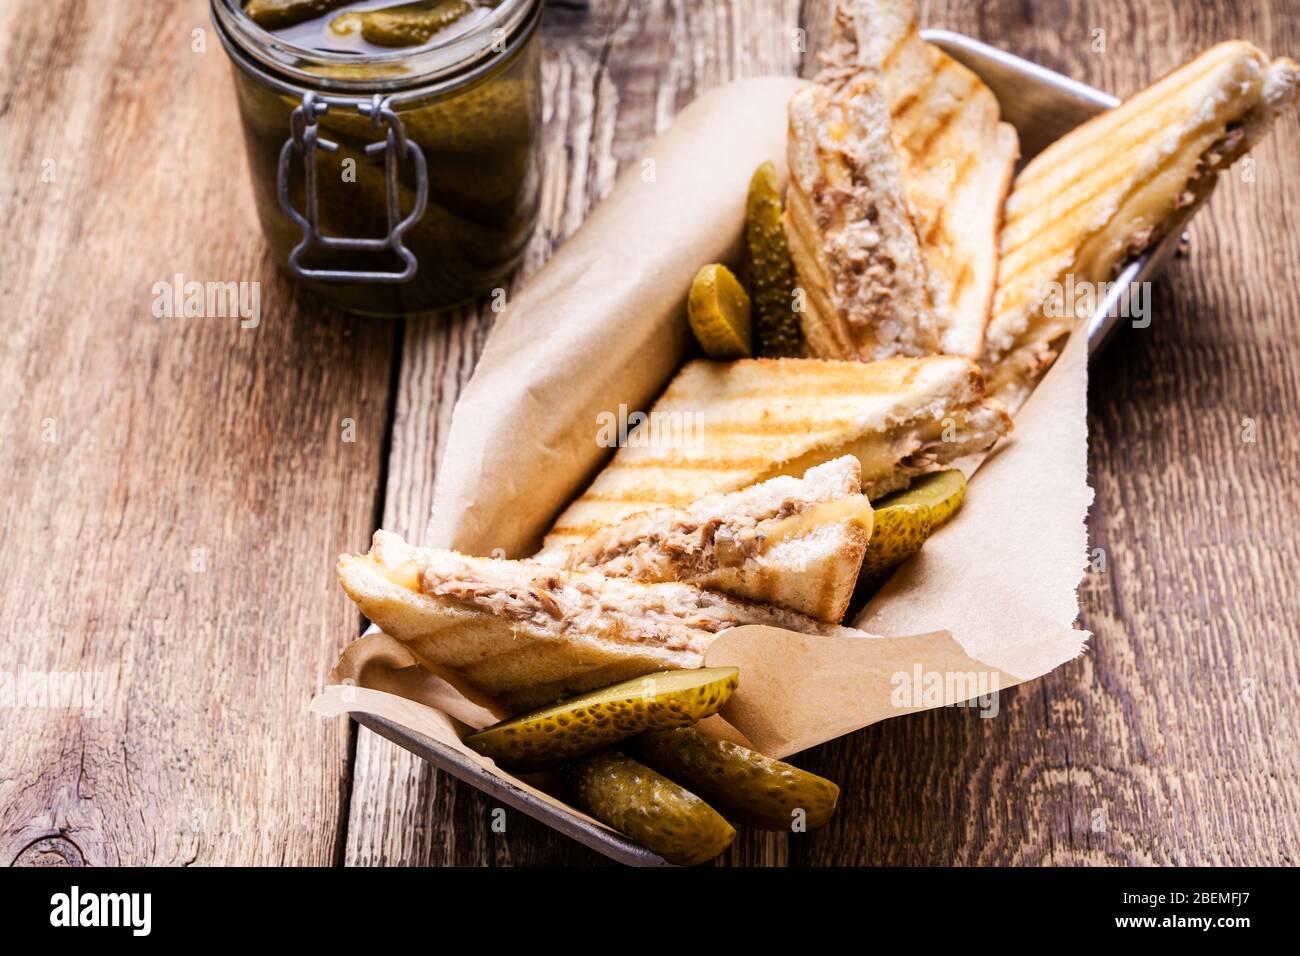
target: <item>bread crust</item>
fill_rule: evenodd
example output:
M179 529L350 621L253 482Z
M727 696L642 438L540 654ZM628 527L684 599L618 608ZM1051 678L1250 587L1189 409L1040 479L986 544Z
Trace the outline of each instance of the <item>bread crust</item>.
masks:
M810 351L817 357L868 361L899 355L920 356L940 351L939 326L928 291L926 270L890 134L890 122L884 99L872 79L859 75L833 92L819 85L802 89L790 99L788 152L791 174L783 223L806 304L799 316Z
M449 668L514 712L655 671L701 667L705 650L719 632L735 625L762 624L813 634L860 635L857 631L828 624L789 611L738 601L680 583L643 584L590 572L562 570L535 562L472 557L442 550L411 547L398 536L379 530L368 554L341 555L338 567L339 582L367 618L404 645L425 665Z
M890 132L926 269L927 292L940 328L938 351L975 358L980 356L994 296L1002 212L1020 150L1016 129L1000 120L1000 107L992 91L970 70L921 37L912 0L841 0L836 9L836 33L816 80L835 90L865 74L878 83L890 111Z
M1037 155L1017 177L1006 205L993 318L986 333L983 365L992 393L1015 409L1056 356L1061 342L1082 317L1054 307L1065 285L1092 286L1111 280L1127 262L1181 227L1210 194L1219 175L1265 135L1280 112L1295 102L1300 84L1300 68L1289 59L1270 61L1262 51L1241 40L1217 45L1111 110L1097 115ZM1112 148L1117 139L1127 144L1123 151Z
M973 361L952 355L918 358L895 358L872 363L787 359L743 360L725 363L695 361L684 366L649 412L645 427L659 421L699 423L697 431L665 430L660 441L639 444L629 439L585 492L561 514L545 541L544 553L563 548L631 515L665 506L686 507L706 495L735 491L779 475L802 475L810 468L848 453L860 459L864 492L872 497L907 484L912 475L934 470L969 450L983 450L1012 429L1003 407L985 398L983 377ZM901 467L926 444L948 419L963 443L942 443L935 456L911 471Z
M873 515L867 498L861 494L860 463L851 456L844 456L807 470L801 477L780 476L739 491L708 496L687 507L658 509L634 515L569 546L566 552L551 555L569 569L599 570L604 574L647 582L680 581L746 600L785 608L829 623L838 623L845 615L866 550Z

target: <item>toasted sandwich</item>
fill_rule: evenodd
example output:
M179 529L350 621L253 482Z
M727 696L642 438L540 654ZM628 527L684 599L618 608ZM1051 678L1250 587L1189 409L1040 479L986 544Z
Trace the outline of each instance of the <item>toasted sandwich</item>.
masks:
M992 392L1017 407L1054 356L1077 319L1055 293L1066 287L1100 283L1112 279L1124 262L1148 249L1182 225L1210 192L1219 174L1263 137L1280 111L1295 101L1300 84L1300 67L1290 59L1270 60L1249 42L1223 42L1115 108L1078 127L1036 156L1019 174L1007 203L996 296L983 359Z
M802 477L779 476L736 492L709 495L684 508L661 508L626 519L571 545L566 551L540 555L539 560L562 559L564 567L649 582L683 582L745 600L779 606L826 622L839 623L848 607L872 530L872 507L860 490L860 463L848 454L807 470Z
M858 459L863 493L872 499L908 485L913 476L935 470L964 455L985 450L1012 428L1003 406L985 399L982 377L975 363L961 357L933 356L922 358L897 358L870 363L822 361L811 359L758 359L721 363L699 360L687 364L583 495L561 514L545 541L545 551L554 554L627 517L662 506L685 507L710 494L732 492L780 475L801 475L814 466L848 454Z
M796 92L789 102L788 153L790 176L783 222L792 259L804 297L800 320L809 351L815 357L867 361L898 355L920 356L939 352L939 323L927 290L925 265L904 192L898 163L890 137L889 116L879 89L869 78L858 77L835 92L815 85Z
M449 551L411 547L397 535L377 531L369 554L341 555L338 567L339 581L367 618L404 645L425 665L449 668L514 712L651 672L702 667L704 651L717 633L734 626L759 623L813 634L856 635L861 633L780 609L746 603L681 583L646 584L590 571L568 571L536 562L472 557Z
M882 91L889 113L891 134L926 270L928 292L940 324L939 352L976 358L980 355L994 295L1002 211L1020 149L1015 128L1001 121L997 97L974 73L921 37L912 0L840 0L836 9L836 33L817 81L837 90L865 75L873 79Z

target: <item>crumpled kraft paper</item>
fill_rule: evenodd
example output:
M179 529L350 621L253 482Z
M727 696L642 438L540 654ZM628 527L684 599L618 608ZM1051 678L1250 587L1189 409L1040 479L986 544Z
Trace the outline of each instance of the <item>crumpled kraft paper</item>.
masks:
M735 262L739 250L748 180L758 164L771 159L785 173L786 101L802 80L763 77L734 83L705 94L691 104L499 317L472 378L457 405L438 475L430 544L478 554L530 555L556 514L581 490L613 452L595 441L599 413L646 409L679 367L686 347L685 298L693 273L710 261ZM1077 335L1017 416L1015 434L987 457L973 477L965 506L888 584L854 622L875 636L821 639L761 626L738 628L720 635L707 652L707 664L735 663L741 666L740 688L711 730L742 736L771 756L787 755L890 716L972 699L1041 675L1080 654L1088 636L1075 628L1077 587L1086 560L1086 515L1092 494L1086 483L1086 342ZM417 677L368 688L383 697L400 696L473 727L489 719L492 708L470 702L446 679ZM367 710L376 698L355 694L347 707L329 687L329 712Z

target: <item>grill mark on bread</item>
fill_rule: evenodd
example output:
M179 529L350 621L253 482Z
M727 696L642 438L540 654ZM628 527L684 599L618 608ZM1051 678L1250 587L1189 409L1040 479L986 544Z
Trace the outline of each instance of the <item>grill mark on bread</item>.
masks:
M974 275L969 260L963 260L959 271L957 277L952 284L951 296L956 301L960 294L971 281L973 281Z
M961 185L974 166L977 158L973 151L965 151L961 156L954 173L955 178L951 184L952 192L957 192L957 187Z
M779 421L733 422L711 426L705 425L703 429L705 433L737 434L742 435L781 434L799 434L832 431L838 432L853 426L854 422L848 419L821 419L813 420L783 419Z
M651 409L651 414L707 411L719 424L697 459L682 458L682 449L660 449L631 446L619 451L598 478L566 511L547 536L547 548L566 544L635 513L667 505L688 505L707 494L734 491L784 472L789 463L822 461L846 453L851 444L884 429L917 427L935 419L921 416L915 403L897 405L890 395L921 387L927 396L922 412L936 402L953 413L968 413L979 406L984 390L978 367L967 359L950 355L915 359L891 359L869 364L790 359L715 363L700 359L688 364ZM793 416L778 420L779 412L769 412L770 420L748 418L734 427L730 408L744 415L746 403L768 411L777 392L770 383L798 383L806 369L824 388L799 387L788 395ZM731 459L717 457L716 451L731 452Z
M933 292L947 305L948 315L941 332L941 350L953 349L975 355L981 353L984 332L990 320L995 292L1001 208L1009 189L1015 162L1007 149L1016 138L1007 139L995 99L974 73L932 44L919 37L890 72L899 101L894 104L894 142L906 174L908 197L915 211L914 219L926 264L937 281ZM954 198L980 190L972 181L981 175L999 190L996 198L973 200L971 210L984 241L971 240L963 229L957 236L948 224L948 207ZM952 175L941 177L935 166L940 160L953 163ZM972 138L986 131L988 140Z
M890 115L900 125L908 123L912 120L916 106L921 102L921 94L928 92L929 88L934 86L940 76L958 64L949 57L945 57L937 66L930 76L926 86L910 93L900 101L898 109Z
M1137 121L1153 119L1152 110L1136 109L1117 125L1105 127L1103 132L1094 137L1080 150L1069 151L1061 150L1063 157L1061 162L1028 169L1019 176L1014 184L1013 193L1033 185L1067 163L1115 149L1111 139ZM1114 166L1105 162L1085 164L1083 175L1063 185L1056 193L1064 192L1109 172ZM1221 62L1216 59L1184 83L1167 92L1163 98L1167 100L1180 95L1205 78ZM1137 143L1127 145L1127 155L1131 155L1139 149L1148 145L1169 128L1165 124L1157 123L1149 134ZM1041 207L1035 203L1022 210L1009 210L1002 225L1007 229ZM1103 121L1114 111L1106 111L1068 135L1084 132L1089 125L1095 124L1099 130L1103 128ZM1115 108L1123 110L1127 102Z
M938 139L951 130L953 120L963 112L966 107L977 95L982 85L977 79L970 83L962 94L955 99L951 108L937 119L928 130L920 143L913 148L912 141L917 130L912 130L907 140L907 146L919 155L927 153Z
M1007 287L1040 262L1059 256L1080 244L1080 231L1075 229L1068 231L1064 240L1059 242L1047 251L1039 250L1016 266L1014 270L1004 275L999 275L998 286ZM1130 176L1131 172L1109 181L1102 189L1058 216L1049 217L1044 224L1055 230L1062 230L1075 213L1109 191L1112 187ZM1146 181L1158 178L1162 173L1181 159L1180 151L1174 151L1152 173ZM1028 240L1003 251L1002 258L1004 262L1027 244ZM1125 193L1117 205L1122 205L1143 183L1138 183ZM1045 234L1040 231L1030 238L1037 239ZM1095 230L1088 233L1089 237L1096 234Z
M1141 163L1131 162L1125 166L1121 172L1112 175L1098 186L1095 181L1101 176L1111 174L1114 168L1113 164L1090 167L1085 174L1065 184L1059 189L1054 191L1056 195L1065 195L1086 186L1091 190L1064 211L1043 217L1050 223L1057 223L1071 216L1081 208L1112 189L1117 184L1134 175ZM1211 119L1205 123L1184 131L1182 139L1198 139L1207 129L1218 125L1229 126L1234 120ZM1004 228L1029 218L1032 214L1043 213L1045 207L1041 204L1033 204L1020 211L1005 224ZM1168 129L1161 125L1130 151L1129 155L1148 146ZM1006 257L1040 235L1041 231L1019 238L1016 244L1004 249L1002 255ZM1179 154L1175 150L1147 177L1152 180L1168 167L1168 162ZM1016 190L1022 188L1017 181Z
M1045 221L1041 226L1059 226L1085 206L1109 192L1119 183L1132 176L1137 168L1137 164L1132 164L1119 174L1112 176L1092 192L1086 195L1062 212L1043 217ZM1223 121L1214 120L1186 131L1185 138L1192 140L1201 138L1210 126L1222 124L1224 128L1224 135L1216 137L1210 149L1214 148L1240 119ZM1175 151L1167 156L1148 176L1144 182L1156 179L1180 157L1182 151ZM1004 260L1043 234L1041 227L1038 232L1023 237L1014 245L1006 247L1001 254ZM1090 170L1089 176L1078 179L1066 185L1062 193L1071 191L1089 182L1091 176L1094 171ZM1225 169L1246 150L1242 149L1217 166L1215 173ZM1020 218L1025 219L1029 214L1042 212L1043 207L1035 205L1029 208ZM1154 135L1142 144L1144 145L1154 139ZM1012 276L1020 275L1018 270Z
M912 20L904 33L891 47L881 60L880 69L882 73L888 71L897 57L918 32L916 21Z
M895 104L895 108L891 113L891 118L896 123L901 123L903 117L920 98L920 91L916 89L912 89Z
M1111 126L1105 122L1117 110L1123 110L1139 98L1144 96L1179 70L1194 65L1196 60L1169 73L1112 110L1107 110L1090 119L1067 135L1071 136L1087 134L1089 128L1106 129L1104 133L1091 138L1081 150L1076 150L1067 154L1069 160L1089 156L1115 148L1109 138L1138 120L1151 118L1153 111L1149 109L1134 109L1117 125ZM1179 96L1204 79L1214 70L1228 61L1230 57L1209 57L1200 71L1190 71L1185 81L1166 90L1161 90L1160 102L1162 106L1170 100ZM1047 172L1057 169L1058 165L1039 165L1025 170L1018 179L1016 186L1031 185L1044 177ZM1089 164L1089 168L1095 168L1095 164Z
M1085 186L1091 189L1067 209L1047 215L1045 211L1046 205L1042 203L1035 203L1004 224L1004 231L1035 214L1039 214L1046 224L1058 224L1108 192L1116 185L1133 176L1140 164L1135 162L1126 165L1118 174L1111 175L1114 166L1097 169L1089 169L1087 174L1062 185L1054 194L1058 196L1069 194ZM1014 245L1007 246L1001 251L1004 258L1038 237L1041 233L1041 229L1037 232L1033 232L1019 238ZM1110 175L1108 179L1098 184L1094 180L1100 175ZM1151 141L1146 139L1137 148L1145 148Z
M793 388L762 388L729 390L724 400L728 402L751 402L755 400L798 400L843 396L845 388L853 388L862 384L864 379L846 376L831 382L819 381L816 386L806 383ZM652 409L660 413L697 411L692 394L675 395L669 393ZM909 372L895 379L875 380L885 389L905 388L914 382L914 373ZM717 400L711 397L701 400L715 405ZM875 363L860 363L866 367Z
M773 467L779 468L782 463L773 461L770 457L762 454L727 457L714 456L700 459L664 458L612 463L607 473L621 470L639 472L650 470L697 472L708 471L728 472L751 471ZM599 493L584 495L584 500L621 501L622 497L611 498ZM640 491L630 488L630 492ZM815 447L807 450L817 451Z
M1198 158L1198 163L1190 177L1183 185L1173 206L1157 224L1139 229L1127 238L1118 262L1128 259L1155 245L1168 234L1172 225L1170 217L1187 205L1195 205L1205 198L1221 173L1248 151L1249 145L1241 120L1227 122L1223 135L1215 139ZM1008 288L1007 298L1013 304L998 313L998 317L1016 312L1039 287L1031 279L1020 278L1028 269L1023 267L1015 275L1020 280ZM1169 166L1180 158L1180 153L1175 152L1156 170L1155 177L1159 177ZM1041 372L1055 357L1055 351L1049 351L1046 358L1040 362L1037 371ZM1136 187L1122 198L1120 206L1131 200L1136 193ZM1018 346L1013 345L1007 354L1015 351ZM1046 349L1046 343L1040 343L1038 347ZM1116 270L1112 264L1111 275Z
M570 569L597 570L608 576L644 582L680 581L741 600L772 604L831 623L840 619L867 542L858 511L829 508L861 497L857 462L848 457L804 472L804 478L782 477L778 488L755 483L683 509L654 507L605 526L590 523L578 528L566 528L562 546L568 550L563 564ZM812 543L815 554L800 550L797 557L779 557L777 546L796 540ZM822 579L830 581L830 591L820 590ZM800 577L797 587L788 575L793 572ZM810 564L798 564L803 556L809 556Z
M938 207L932 220L927 224L923 238L923 241L927 244L933 244L942 231L945 219L945 209L942 207Z

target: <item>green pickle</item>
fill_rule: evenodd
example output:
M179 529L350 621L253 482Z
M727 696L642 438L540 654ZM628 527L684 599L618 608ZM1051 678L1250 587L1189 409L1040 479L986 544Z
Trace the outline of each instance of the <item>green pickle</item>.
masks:
M961 470L949 469L920 476L906 489L892 493L874 502L873 529L859 578L857 594L861 596L879 588L898 565L920 551L929 536L953 517L963 504L966 490L966 480Z
M967 482L963 473L957 469L948 469L942 471L930 473L915 479L908 488L893 493L876 502L876 508L887 508L902 505L918 505L927 508L931 521L932 529L936 530L951 519L964 502Z
M566 768L566 779L575 804L589 814L672 863L687 866L703 863L718 855L734 841L736 831L721 815L698 796L622 753L606 750L585 757Z
M747 200L745 232L746 267L753 306L754 336L758 355L765 357L797 357L803 354L803 340L798 317L794 311L794 292L797 280L782 223L782 205L774 163L766 162L759 166L751 178Z
M721 811L727 820L767 830L788 831L798 828L815 829L828 822L835 808L840 789L829 780L688 726L645 734L634 742L636 755L647 766L686 787Z
M751 314L751 301L741 284L725 266L715 263L704 266L697 274L688 293L688 324L705 354L711 358L722 359L753 358Z
M329 28L336 35L349 35L359 30L366 42L385 47L403 47L420 45L429 41L433 36L469 13L475 7L467 0L425 0L372 10L355 11L342 14L331 21Z
M275 30L297 25L345 6L354 0L249 0L243 7L245 13L256 23L269 30Z
M738 668L732 667L668 671L638 677L513 718L467 736L464 743L478 753L491 758L506 770L538 771L648 731L685 726L718 712L731 696L738 683Z
M933 529L933 522L929 511L924 505L902 505L876 507L873 517L873 528L857 584L858 594L871 593L880 587L897 566L920 551Z
M423 216L404 233L403 242L419 262L416 274L407 282L297 280L329 303L357 313L385 316L428 314L464 303L505 284L521 258L536 222L540 197L540 47L535 31L496 54L491 66L471 82L416 99L397 99L394 107L410 141L421 148L427 164L428 202ZM337 144L337 151L318 150L315 157L319 229L324 236L378 239L388 231L385 156L366 154L366 145L384 140L386 132L356 110L334 105L318 119L319 137ZM256 207L275 262L284 269L303 232L280 209L277 187L279 154L290 132L290 117L302 98L278 92L244 69L234 69ZM304 268L352 271L400 272L404 263L390 251L325 250L315 246L300 258ZM400 60L381 63L322 63L312 71L325 82L392 81L411 69ZM356 15L422 11L452 24L472 10L497 6L481 0L444 0L354 11ZM315 0L250 0L243 10L256 21L310 9L316 17L349 5ZM398 161L397 194L401 218L413 209L416 196L415 164L409 156ZM336 50L328 25L293 20L290 42L311 48L308 39L319 34L319 50ZM307 212L302 155L291 155L289 198L296 210ZM369 93L341 87L323 93L367 100Z

